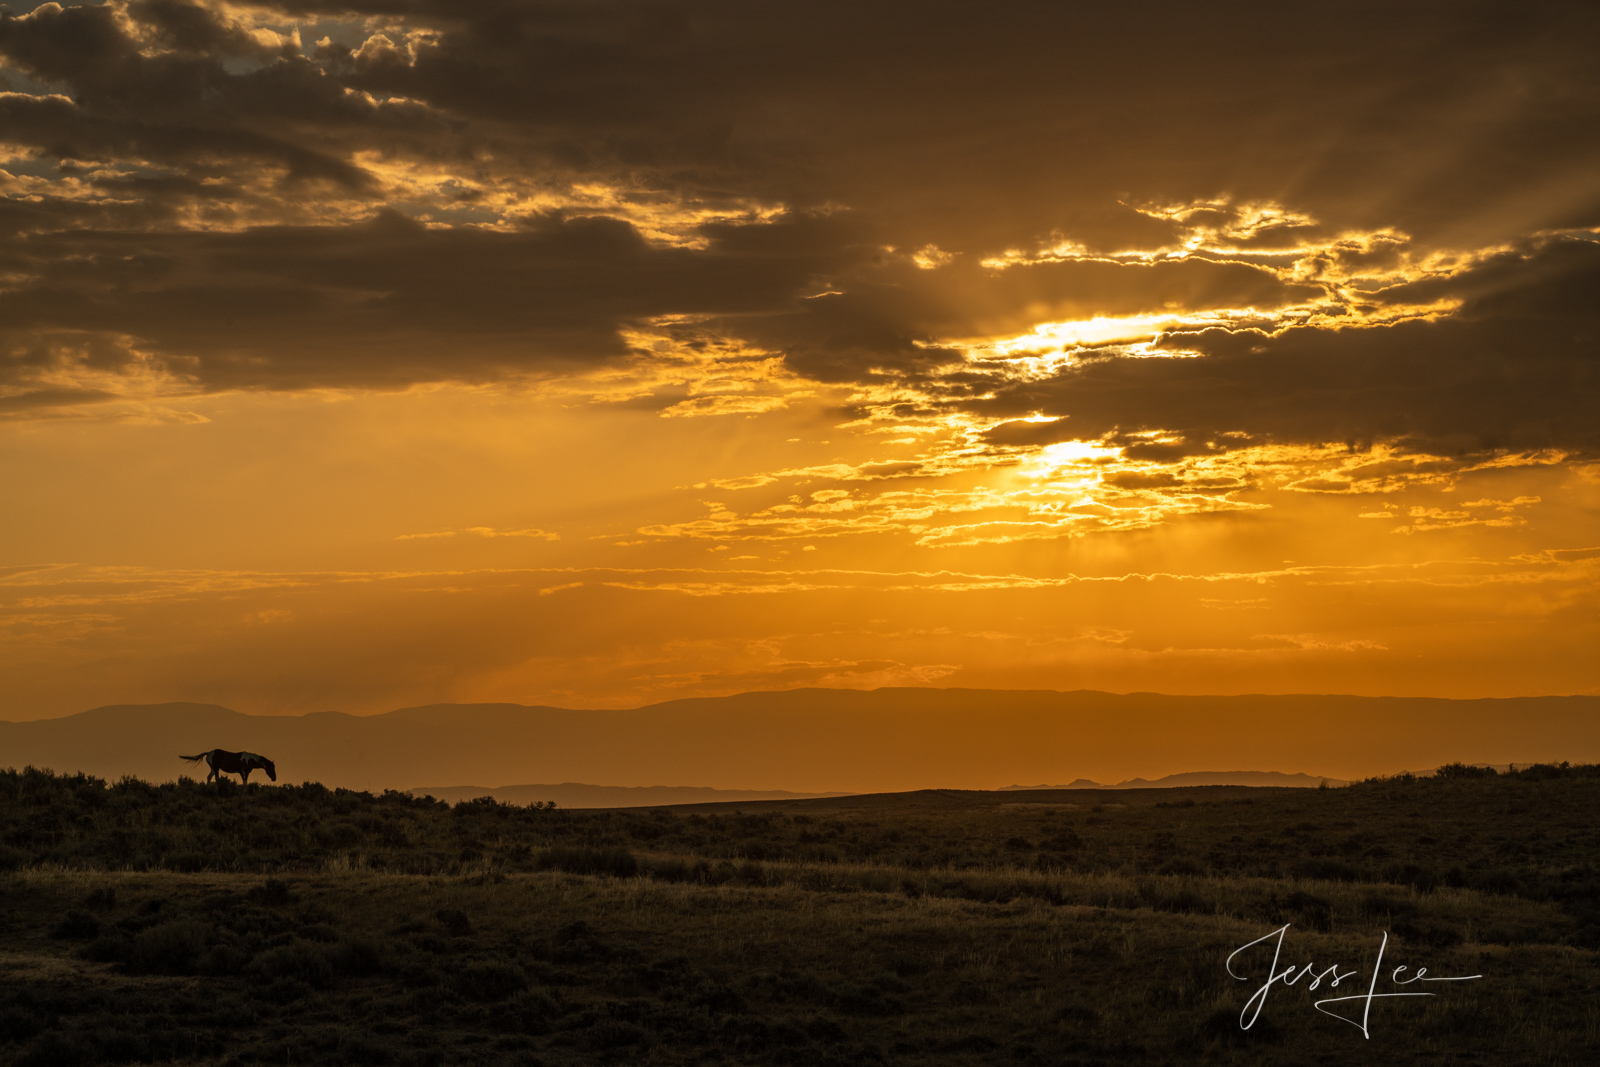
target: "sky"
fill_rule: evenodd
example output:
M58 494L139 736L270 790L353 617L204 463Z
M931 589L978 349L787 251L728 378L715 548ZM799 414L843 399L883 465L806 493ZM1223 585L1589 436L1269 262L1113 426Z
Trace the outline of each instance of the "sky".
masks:
M903 686L1476 697L1600 692L1600 8L1591 3L1018 3L309 0L272 4L115 0L70 6L10 4L0 30L0 719L49 718L104 704L193 699L264 715L478 700L604 708L771 688Z

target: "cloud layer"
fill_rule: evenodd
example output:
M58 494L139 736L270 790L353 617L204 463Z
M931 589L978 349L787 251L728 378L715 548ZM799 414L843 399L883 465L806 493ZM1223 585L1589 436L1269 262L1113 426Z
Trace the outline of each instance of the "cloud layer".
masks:
M1593 285L1598 102L1586 48L1597 18L1588 5L1526 4L1510 22L1498 5L1357 5L1305 34L1275 5L1127 5L1090 13L1049 4L1002 4L978 16L962 4L220 4L118 0L0 18L0 51L16 91L0 97L0 130L8 149L2 242L5 407L20 413L151 390L299 389L534 378L631 360L629 332L671 318L782 356L796 377L843 385L901 384L992 413L1070 414L1077 437L1160 428L1195 444L1229 431L1302 442L1412 438L1478 447L1591 447L1572 414L1594 398L1592 322L1580 299ZM1121 360L1112 351L1043 379L969 365L972 344L1025 333L1041 322L1166 316L1161 349L1199 356L1191 363ZM1341 331L1329 313L1375 322L1400 305L1434 320ZM1484 417L1511 384L1511 410ZM1211 314L1209 333L1182 318Z

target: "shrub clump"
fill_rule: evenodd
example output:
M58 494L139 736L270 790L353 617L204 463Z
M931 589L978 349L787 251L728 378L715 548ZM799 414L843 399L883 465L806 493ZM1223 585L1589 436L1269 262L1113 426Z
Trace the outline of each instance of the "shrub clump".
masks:
M568 873L593 875L597 874L618 877L634 877L639 871L639 864L633 853L624 848L603 848L564 846L558 846L543 850L536 856L535 865L539 870L560 870Z
M464 912L457 909L440 909L436 914L437 919L449 935L455 937L465 937L471 935L473 928L469 918Z
M209 930L205 925L189 921L174 921L153 926L134 935L126 963L130 971L141 974L194 975L198 963L206 950Z
M1435 778L1448 779L1491 778L1499 776L1493 767L1469 765L1459 762L1455 762L1439 766L1434 773Z
M463 996L471 1000L487 1003L502 1001L527 988L527 980L521 968L511 963L496 961L487 961L470 964L456 975L453 986Z
M50 929L50 937L57 939L87 939L96 937L101 929L97 919L81 911L71 910Z
M322 945L297 939L289 944L270 949L256 956L248 966L247 973L252 979L264 984L275 983L290 980L304 983L314 989L326 988L332 981L335 969L329 954Z

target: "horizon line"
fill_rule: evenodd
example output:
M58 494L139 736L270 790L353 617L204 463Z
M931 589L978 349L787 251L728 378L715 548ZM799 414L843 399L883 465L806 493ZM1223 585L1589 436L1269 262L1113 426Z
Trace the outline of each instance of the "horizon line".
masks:
M102 704L81 710L22 719L0 719L0 723L16 724L57 720L114 708L149 708L183 705L220 709L238 715L262 718L301 718L317 715L338 715L354 718L375 718L400 712L447 707L509 707L584 712L629 712L680 702L700 700L726 700L744 696L810 692L847 693L874 693L890 691L1081 694L1121 697L1159 697L1173 699L1330 698L1366 700L1413 700L1459 702L1600 698L1600 692L1555 693L1465 697L1417 695L1294 692L1192 693L1168 693L1152 690L1117 691L1093 689L1003 688L997 687L906 685L865 688L814 686L799 686L782 689L756 689L713 695L673 697L628 707L572 707L550 704L525 704L510 700L464 701L439 701L395 707L384 711L352 712L332 709L292 712L262 712L240 711L222 704L196 700L176 700Z

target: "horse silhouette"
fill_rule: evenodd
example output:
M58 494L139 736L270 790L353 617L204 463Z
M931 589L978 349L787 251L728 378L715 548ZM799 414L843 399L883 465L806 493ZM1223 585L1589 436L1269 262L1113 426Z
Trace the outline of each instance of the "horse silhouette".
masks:
M194 756L180 756L179 758L195 763L204 761L211 767L206 782L223 774L239 773L242 781L247 784L249 774L256 769L263 770L272 781L276 781L275 765L271 760L257 754L246 752L236 752L214 749Z

